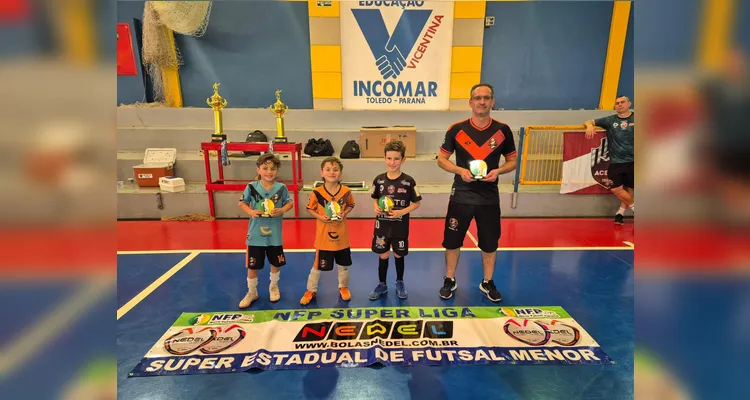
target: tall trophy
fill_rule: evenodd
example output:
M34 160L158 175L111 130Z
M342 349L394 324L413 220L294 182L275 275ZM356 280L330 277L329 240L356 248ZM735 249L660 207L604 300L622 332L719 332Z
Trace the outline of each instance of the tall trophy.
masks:
M288 110L288 106L283 103L280 98L281 89L275 92L276 97L276 101L273 105L269 107L269 110L276 116L277 134L273 141L275 143L288 143L288 139L285 135L284 126L284 120L283 116Z
M227 100L221 97L218 91L219 83L214 83L213 88L214 92L213 97L207 98L206 102L214 110L215 131L212 135L212 142L224 142L227 138L223 131L222 110L227 104Z

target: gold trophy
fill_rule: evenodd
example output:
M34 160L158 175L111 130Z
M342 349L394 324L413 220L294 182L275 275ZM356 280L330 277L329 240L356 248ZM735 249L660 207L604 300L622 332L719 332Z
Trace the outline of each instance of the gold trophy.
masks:
M215 131L212 135L212 142L221 142L226 140L227 136L223 132L222 109L226 107L227 103L227 100L221 97L218 91L219 83L214 83L213 88L214 92L213 97L207 98L206 102L214 110Z
M288 139L285 135L284 126L284 120L283 116L288 110L288 106L283 103L280 98L281 89L275 92L276 97L276 101L273 105L269 107L269 110L276 116L277 134L273 141L275 143L288 143Z

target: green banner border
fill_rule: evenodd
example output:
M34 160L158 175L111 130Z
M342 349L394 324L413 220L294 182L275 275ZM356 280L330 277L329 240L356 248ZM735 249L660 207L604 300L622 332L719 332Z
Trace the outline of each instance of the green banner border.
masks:
M234 323L260 323L272 321L287 322L304 322L324 320L358 320L391 319L467 319L478 318L482 319L512 317L531 319L572 318L561 306L512 306L510 307L367 307L345 308L300 309L206 312L202 313L194 312L185 312L181 314L172 326L212 325ZM214 315L246 317L246 321L236 321L232 319L210 322ZM522 313L529 310L538 310L542 313ZM358 313L360 317L350 319L349 315ZM551 311L557 315L544 314ZM248 321L247 317L252 317L252 321Z

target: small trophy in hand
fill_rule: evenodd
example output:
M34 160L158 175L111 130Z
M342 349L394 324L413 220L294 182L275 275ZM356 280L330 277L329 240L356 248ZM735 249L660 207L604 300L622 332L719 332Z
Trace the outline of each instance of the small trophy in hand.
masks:
M483 160L472 160L470 163L470 171L473 176L476 180L480 180L484 178L487 174L487 163Z
M332 201L327 204L325 208L326 214L330 219L332 221L337 221L342 219L340 215L341 209L340 205L336 202Z

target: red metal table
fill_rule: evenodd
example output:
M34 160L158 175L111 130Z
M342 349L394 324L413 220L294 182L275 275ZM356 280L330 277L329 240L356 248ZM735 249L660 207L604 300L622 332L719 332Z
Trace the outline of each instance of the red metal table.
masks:
M210 216L215 217L214 191L244 191L247 184L253 180L228 180L224 179L224 172L220 157L217 157L218 165L218 180L214 181L212 179L209 156L210 151L221 152L221 142L205 142L200 144L203 153L206 176L206 189L208 193ZM295 218L299 218L299 192L303 186L301 159L302 143L278 143L273 145L273 153L290 153L292 165L292 180L279 180L279 182L285 183L289 191L294 193L294 202ZM227 142L227 151L243 151L266 152L270 149L268 143Z

